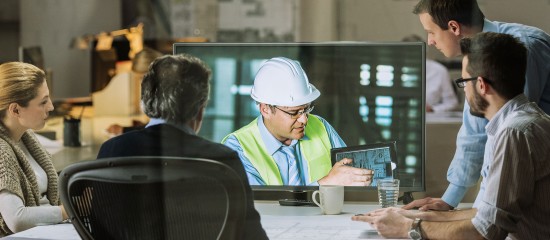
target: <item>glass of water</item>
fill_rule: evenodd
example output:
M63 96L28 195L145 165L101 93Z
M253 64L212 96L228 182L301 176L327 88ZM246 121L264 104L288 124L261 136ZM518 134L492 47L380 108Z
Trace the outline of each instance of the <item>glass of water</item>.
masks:
M379 203L382 208L391 207L395 207L397 204L399 193L399 179L378 179L377 184L378 189Z

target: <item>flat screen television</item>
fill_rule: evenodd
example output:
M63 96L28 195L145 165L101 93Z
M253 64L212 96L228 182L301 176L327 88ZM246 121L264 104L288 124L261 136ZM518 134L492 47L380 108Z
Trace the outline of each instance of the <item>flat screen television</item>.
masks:
M265 60L279 56L285 57L299 61L307 74L310 82L320 90L321 95L315 102L315 109L313 113L326 119L337 131L348 146L352 146L395 141L396 151L396 168L392 174L401 181L400 191L412 192L425 191L425 44L420 42L329 42L325 43L174 43L173 54L185 53L202 58L213 70L211 97L206 112L200 135L213 141L220 142L223 137L249 123L259 115L258 107L249 95L256 71ZM303 191L317 189L313 186L252 186L254 191L273 190ZM351 190L376 190L375 186L368 187L346 187L346 191Z

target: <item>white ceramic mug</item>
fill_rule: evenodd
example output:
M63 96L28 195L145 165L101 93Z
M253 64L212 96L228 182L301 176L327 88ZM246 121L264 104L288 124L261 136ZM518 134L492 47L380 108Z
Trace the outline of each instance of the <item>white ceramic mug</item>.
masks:
M315 204L319 206L322 210L323 214L331 215L334 214L341 214L344 202L344 186L332 185L321 185L318 190L314 191L312 195L312 199ZM320 195L320 202L317 201L316 195Z

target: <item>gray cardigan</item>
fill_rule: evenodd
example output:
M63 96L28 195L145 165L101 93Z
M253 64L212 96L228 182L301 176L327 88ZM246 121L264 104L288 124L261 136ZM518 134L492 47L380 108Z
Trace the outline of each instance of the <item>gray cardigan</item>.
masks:
M13 193L22 199L25 206L38 206L41 195L38 188L37 180L30 164L26 158L25 154L21 148L17 146L17 143L10 138L8 129L0 122L0 190L7 190ZM51 156L38 141L31 129L23 134L21 140L38 164L43 168L47 175L48 183L47 197L52 205L59 205L58 182L58 176L51 160ZM1 215L0 217L0 236L12 234L10 230L6 225Z

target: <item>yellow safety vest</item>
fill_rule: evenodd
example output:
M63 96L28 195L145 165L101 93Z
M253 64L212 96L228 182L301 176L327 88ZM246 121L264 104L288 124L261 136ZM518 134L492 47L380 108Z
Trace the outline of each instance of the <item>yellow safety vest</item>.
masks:
M308 122L304 131L308 136L309 140L299 140L300 147L308 166L308 170L309 182L313 182L318 180L327 175L332 166L330 156L330 152L331 146L329 137L325 127L321 120L315 116L310 114L308 117ZM257 170L264 181L268 185L283 185L281 175L277 165L273 157L269 154L261 137L257 123L257 118L254 121L233 133L239 142L243 150L244 154L250 161ZM227 137L221 141L225 142Z

